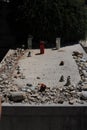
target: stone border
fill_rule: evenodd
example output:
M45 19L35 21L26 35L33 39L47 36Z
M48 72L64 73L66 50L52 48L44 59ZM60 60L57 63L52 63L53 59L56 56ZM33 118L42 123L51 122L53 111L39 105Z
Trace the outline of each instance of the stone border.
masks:
M9 106L3 106L2 111L2 116L0 122L0 130L27 130L25 129L34 130L67 130L78 130L76 129L82 130L86 130L87 128L87 106L81 107L80 106L76 107L71 107L63 106L65 107L59 106L13 106L7 107Z
M82 41L80 44L86 53L87 53L87 46L85 46L86 42L85 45Z

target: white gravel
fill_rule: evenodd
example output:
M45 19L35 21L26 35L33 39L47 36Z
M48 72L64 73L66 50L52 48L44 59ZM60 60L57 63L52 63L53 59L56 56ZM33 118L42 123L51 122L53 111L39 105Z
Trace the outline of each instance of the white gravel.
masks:
M59 49L60 50L45 49L45 54L41 55L35 55L35 54L40 52L39 49L34 50L30 50L31 52L31 57L27 57L29 50L25 53L25 54L19 61L19 65L21 69L21 71L26 78L24 79L14 79L15 83L17 83L20 87L20 85L23 86L29 83L33 84L35 86L39 83L43 83L47 85L49 87L58 87L65 84L66 82L67 76L70 76L71 78L71 83L73 84L77 84L79 82L80 78L80 77L77 65L76 65L75 61L72 56L72 52L74 51L78 51L82 52L86 56L85 52L84 51L80 45L81 44L76 44L78 45L68 46L64 47ZM65 79L65 81L61 83L60 84L59 80L62 74L63 75ZM64 62L64 66L59 66L59 63L63 60ZM37 77L40 77L40 79L37 79Z

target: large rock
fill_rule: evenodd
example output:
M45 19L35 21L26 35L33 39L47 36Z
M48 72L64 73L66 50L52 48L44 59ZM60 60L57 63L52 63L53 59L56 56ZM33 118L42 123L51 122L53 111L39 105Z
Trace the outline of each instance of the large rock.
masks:
M87 74L86 70L82 70L83 73L86 78L87 76Z
M82 90L87 91L87 84L85 84L82 86Z
M80 94L80 98L83 100L87 100L87 91L82 91Z
M20 102L25 99L25 93L21 92L10 92L9 97L8 95L9 99L10 100L16 102Z

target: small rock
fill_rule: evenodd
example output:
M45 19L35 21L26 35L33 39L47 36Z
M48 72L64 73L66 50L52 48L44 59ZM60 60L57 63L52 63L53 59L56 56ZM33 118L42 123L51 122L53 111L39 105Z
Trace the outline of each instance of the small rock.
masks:
M2 104L4 101L5 103L5 98L3 96L1 99Z
M71 105L73 105L75 101L74 100L70 100L69 103Z
M24 87L25 88L21 88L22 91L25 92L28 90Z
M32 94L31 97L37 98L38 96L38 94Z
M86 60L87 59L83 58L79 60L82 62L86 62Z
M68 75L66 83L64 86L68 86L71 85L70 75L69 77Z
M77 85L76 88L80 93L82 90L82 86L81 85Z
M62 87L59 88L59 89L61 93L64 89Z
M29 101L34 102L35 102L35 98L33 97L28 97Z
M86 80L83 84L83 85L86 84L87 86L87 82Z
M4 79L0 77L0 82L4 81L2 80Z
M59 82L63 82L64 81L64 77L63 74L60 78Z
M17 79L17 75L16 75L13 77Z
M0 85L0 87L1 89L6 88L2 85Z
M40 77L37 77L37 79L40 79Z
M20 78L21 79L25 79L25 75L24 77L21 73Z
M84 104L85 103L81 100L79 99L78 98L76 102L80 104Z
M31 57L31 53L30 50L27 56L27 57Z
M28 102L28 101L27 97L24 101L24 102Z
M83 69L80 67L77 68L81 71Z
M3 74L1 75L3 79L6 79L7 78L6 74Z
M73 56L73 59L77 59L77 56Z
M85 67L87 67L87 62L86 60Z
M41 85L40 83L40 87L39 91L41 92L46 91L44 90L48 87L46 85L42 83Z
M20 71L17 71L17 74L20 74Z
M86 78L87 76L87 72L84 70L82 70L83 73Z
M26 86L32 87L32 84L28 83L27 82Z
M43 102L44 103L46 99L46 97L42 97L44 98L41 98L41 104Z
M27 89L27 92L31 92L31 90L29 89Z
M76 56L79 57L77 56L83 57L83 53L82 53L78 51L73 51L73 52L72 56Z
M81 76L82 81L85 82L85 77L83 76Z
M78 84L83 85L81 84L83 83L81 79L78 83Z
M10 81L6 80L5 79L4 84L9 84L9 82Z
M83 91L87 91L87 84L84 84L84 86L82 86L82 89Z
M33 91L34 89L35 91L36 86L33 86L29 88Z
M59 65L62 66L64 65L64 61L61 61Z
M13 87L9 89L11 90L10 91L14 92L18 91L18 88L14 87Z
M63 104L64 100L61 98L59 98L58 101L59 104Z
M87 82L87 76L85 79L85 82Z
M75 90L74 89L74 86L72 85L71 85L67 88L71 91Z

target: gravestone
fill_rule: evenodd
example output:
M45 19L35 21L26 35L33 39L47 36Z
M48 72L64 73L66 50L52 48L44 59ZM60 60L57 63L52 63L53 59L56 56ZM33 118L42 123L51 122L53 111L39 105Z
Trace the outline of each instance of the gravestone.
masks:
M56 38L56 49L60 49L60 38Z
M32 39L33 39L32 35L29 35L27 42L28 46L28 49L32 49Z

